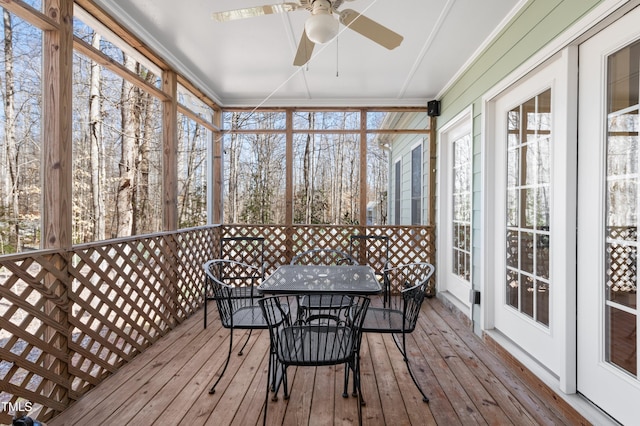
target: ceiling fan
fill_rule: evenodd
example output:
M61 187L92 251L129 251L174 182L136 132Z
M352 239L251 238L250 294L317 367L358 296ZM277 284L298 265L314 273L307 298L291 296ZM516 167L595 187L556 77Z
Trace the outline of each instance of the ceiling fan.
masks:
M337 10L346 1L355 1L353 0L297 0L297 2L286 2L279 4L261 6L213 13L213 18L222 22L270 14L282 13L305 9L311 12L311 16L305 21L305 27L300 40L294 61L294 65L301 66L305 64L310 60L315 44L327 43L337 35L339 30L339 22L380 45L390 50L400 45L404 37L351 9ZM334 15L338 16L337 20Z

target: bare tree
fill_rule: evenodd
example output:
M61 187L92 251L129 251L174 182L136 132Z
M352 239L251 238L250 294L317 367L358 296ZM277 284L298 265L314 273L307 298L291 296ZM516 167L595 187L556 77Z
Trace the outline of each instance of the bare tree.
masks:
M226 155L227 153L229 175L228 188L228 202L226 207L225 215L229 223L237 223L238 217L238 204L239 200L238 195L238 180L239 176L238 169L240 150L238 146L239 135L232 133L229 139L229 146L224 146ZM240 128L239 119L240 121L240 114L234 112L232 115L232 129L236 129Z
M5 9L3 9L4 41L5 79L5 101L4 105L5 123L5 145L7 165L6 166L9 173L6 187L8 188L6 206L10 206L11 212L11 220L13 223L13 230L10 236L10 242L16 249L16 251L20 251L20 234L19 230L20 224L19 216L18 159L19 152L15 134L15 87L13 69L13 31L11 14Z
M126 80L122 80L121 101L122 130L121 135L121 157L119 165L120 175L117 194L117 237L133 235L133 216L134 210L133 201L136 173L135 167L136 153L136 120L134 114L135 103L134 85ZM136 62L130 56L125 54L125 67L131 71L135 71Z
M89 132L90 154L90 172L91 178L93 238L96 242L105 239L105 220L104 189L102 185L105 179L103 150L102 109L101 94L100 96L101 81L100 77L101 67L97 62L91 60L89 107ZM98 50L100 47L101 36L94 32L92 36L92 46Z
M150 171L150 148L153 131L154 106L151 95L136 88L134 92L136 96L135 102L136 142L135 146L138 148L136 166L137 176L133 203L134 205L134 224L132 232L136 233L140 230L144 232L149 232L152 228L151 222L150 183L149 179ZM147 71L145 77L146 82L151 83L155 77L153 73Z

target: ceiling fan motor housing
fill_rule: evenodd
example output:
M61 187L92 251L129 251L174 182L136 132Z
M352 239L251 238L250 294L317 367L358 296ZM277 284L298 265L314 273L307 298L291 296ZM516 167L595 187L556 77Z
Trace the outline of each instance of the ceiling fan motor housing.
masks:
M312 5L312 15L305 21L305 31L309 40L320 45L328 42L334 38L338 33L339 29L339 22L333 16L331 3L327 0L315 0Z

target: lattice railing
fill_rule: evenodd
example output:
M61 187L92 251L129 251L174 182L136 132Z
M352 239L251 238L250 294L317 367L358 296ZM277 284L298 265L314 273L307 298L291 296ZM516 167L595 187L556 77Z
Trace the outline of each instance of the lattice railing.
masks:
M220 238L235 236L261 236L265 238L265 270L268 275L278 266L289 262L295 253L314 247L328 247L349 250L350 235L363 233L389 236L391 264L419 261L435 262L434 228L406 226L363 227L353 226L277 226L225 225L204 227L77 246L70 250L42 251L0 257L0 403L16 404L27 401L39 407L38 419L46 421L61 411L199 309L203 304L204 262L220 256ZM4 410L0 415L0 423L10 424L11 419Z
M69 277L66 271L67 254L54 251L44 251L20 256L5 256L0 258L0 402L14 404L30 402L45 407L46 414L62 411L69 403L69 386L70 376L68 370L69 351L67 341L69 331L67 315L69 308L69 301L67 292ZM0 414L0 423L11 424L11 419L4 409Z
M204 280L203 262L218 255L219 227L206 227L171 233L117 240L75 247L69 251L46 251L9 257L0 257L0 401L14 405L27 401L40 407L39 420L46 420L58 413L196 311L203 303L202 284ZM7 411L0 413L0 423L11 423Z
M265 266L267 274L271 273L280 265L289 263L295 254L311 248L336 248L350 253L350 237L355 234L378 235L385 235L389 237L389 265L397 265L402 263L421 262L435 263L435 231L433 227L419 226L356 226L294 225L290 226L280 225L222 225L222 237L241 236L265 237ZM433 294L435 286L435 275L430 284L429 293Z

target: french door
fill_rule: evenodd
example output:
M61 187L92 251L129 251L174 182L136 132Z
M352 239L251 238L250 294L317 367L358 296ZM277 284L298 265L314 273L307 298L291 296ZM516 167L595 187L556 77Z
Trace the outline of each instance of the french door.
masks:
M439 204L439 228L445 231L438 237L447 242L442 244L447 250L438 251L438 264L443 266L439 272L439 292L445 292L454 297L457 305L466 315L471 316L471 307L469 301L469 292L471 288L472 208L472 160L473 156L472 137L472 116L470 108L439 132L440 148L439 157L441 162L438 169L442 171L439 177L441 188L441 194L442 200Z
M638 213L640 205L639 89L640 85L640 7L636 9L580 45L579 109L578 264L578 363L577 390L623 424L638 424L637 404L640 399L640 383L638 375L638 333L639 317L637 303L638 239Z
M493 309L486 309L486 326L498 331L559 379L561 389L566 392L575 391L575 368L568 365L567 360L575 358L575 265L575 118L572 132L568 103L573 73L577 65L577 49L567 48L488 102L488 113L492 124L486 146L486 163L487 185L485 195L487 237L484 247L484 256L487 261L487 289Z

